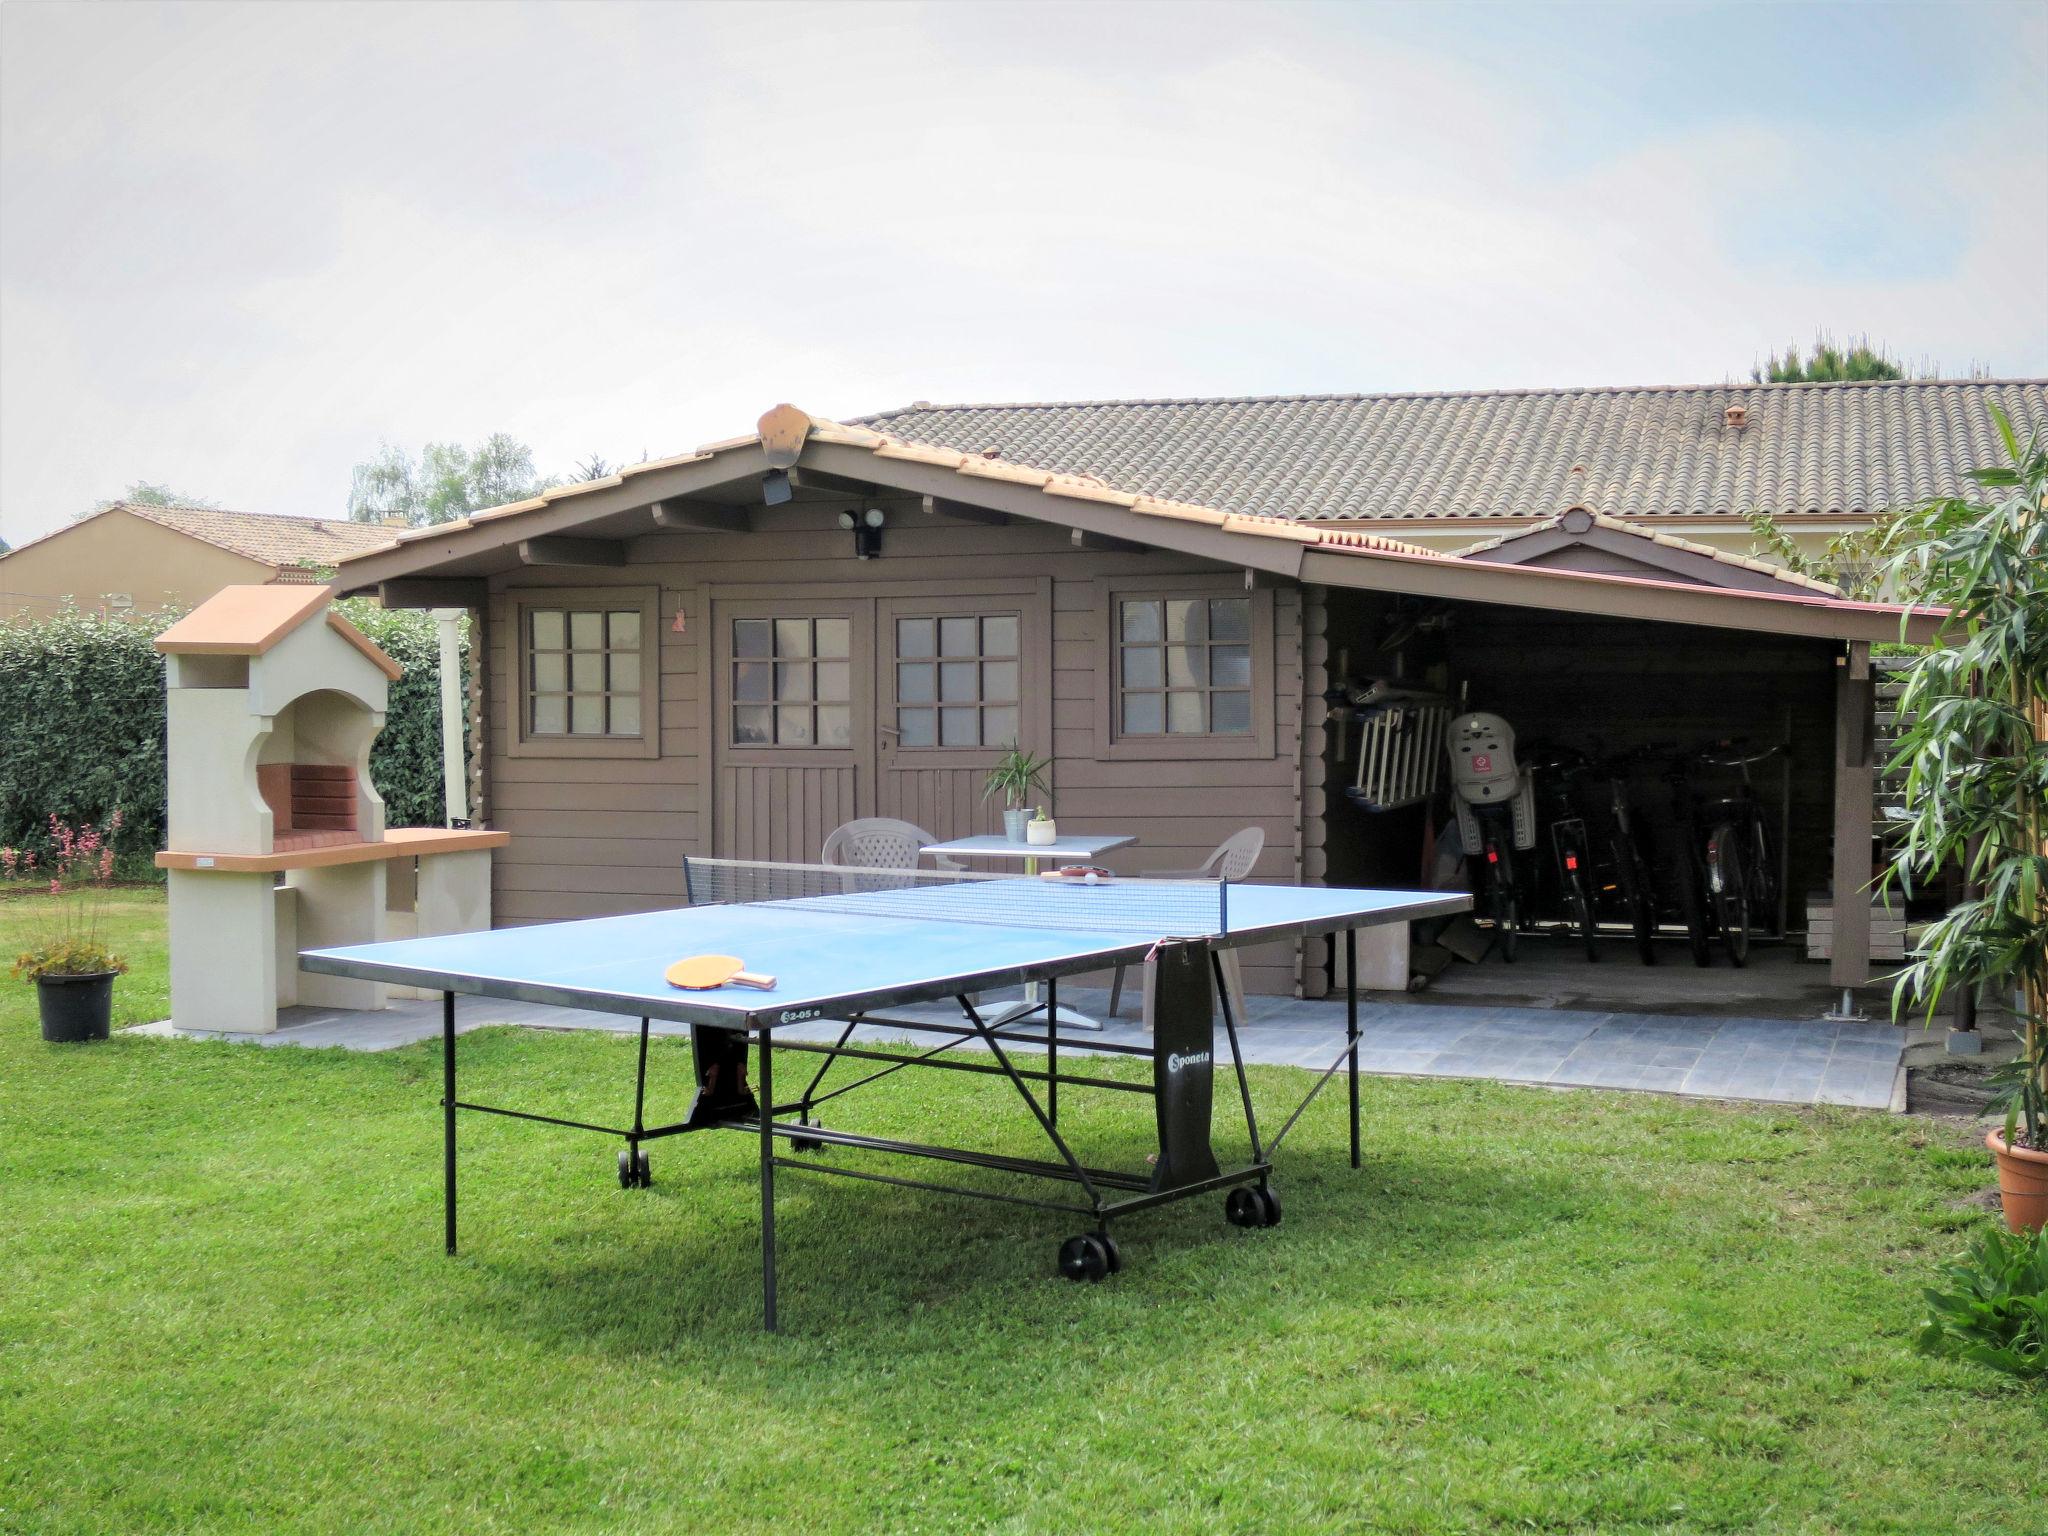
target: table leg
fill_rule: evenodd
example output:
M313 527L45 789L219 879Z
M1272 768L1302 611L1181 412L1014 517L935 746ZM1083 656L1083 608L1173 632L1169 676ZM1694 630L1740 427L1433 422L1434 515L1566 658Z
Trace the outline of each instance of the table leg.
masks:
M1347 982L1346 1027L1349 1086L1349 1121L1351 1166L1356 1169L1361 1166L1359 1079L1358 1074L1358 991L1356 973L1356 929L1346 929L1345 934L1345 965Z
M455 994L451 991L443 991L443 1030L444 1190L444 1235L446 1252L453 1255L457 1250L456 1056Z
M771 1031L764 1027L759 1033L759 1057L757 1074L762 1252L762 1286L763 1326L766 1331L777 1331L776 1240L775 1234L772 1054Z

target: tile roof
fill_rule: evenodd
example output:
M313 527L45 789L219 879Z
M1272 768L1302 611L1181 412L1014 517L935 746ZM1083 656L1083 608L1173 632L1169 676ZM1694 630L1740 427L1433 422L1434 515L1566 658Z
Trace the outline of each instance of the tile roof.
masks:
M2004 460L1987 405L2002 404L2021 434L2048 429L2048 380L1976 380L1701 386L967 405L915 404L852 422L901 437L1100 479L1124 490L1251 514L1302 520L1418 520L1545 517L1581 501L1617 517L1762 513L1864 515L1910 506L1966 488L1963 471ZM1747 407L1745 426L1726 425L1728 406Z
M116 508L266 564L285 567L306 561L328 566L391 543L394 530L368 524L336 520L190 507L115 503Z
M1482 541L1455 551L1459 558L1468 558L1515 544L1534 535L1563 527L1570 512L1583 512L1595 526L1759 574L1834 598L1846 595L1841 587L1761 560L1737 554L1609 516L1586 506L1575 506L1530 525Z

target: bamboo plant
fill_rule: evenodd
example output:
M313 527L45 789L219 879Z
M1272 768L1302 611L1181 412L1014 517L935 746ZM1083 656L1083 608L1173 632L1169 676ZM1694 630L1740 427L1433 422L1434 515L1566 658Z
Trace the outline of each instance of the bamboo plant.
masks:
M2004 411L1991 407L2010 464L1969 472L1979 494L1941 499L1899 518L1887 534L1888 569L1922 602L1947 609L1938 645L1913 661L1897 706L1903 723L1895 766L1906 766L1904 839L1884 877L1910 895L1915 880L1930 881L1951 862L1966 870L1972 894L1924 932L1894 990L1894 1015L1915 1004L1931 1014L1953 988L1986 986L2014 991L2024 1026L2024 1051L2010 1071L2004 1142L2048 1152L2048 837L2048 743L2043 740L2048 704L2048 447L2037 433L2023 445Z
M987 774L983 797L987 799L999 794L1003 795L1007 807L1014 808L1025 805L1033 792L1045 794L1047 790L1044 775L1050 765L1049 760L1035 757L1014 741Z

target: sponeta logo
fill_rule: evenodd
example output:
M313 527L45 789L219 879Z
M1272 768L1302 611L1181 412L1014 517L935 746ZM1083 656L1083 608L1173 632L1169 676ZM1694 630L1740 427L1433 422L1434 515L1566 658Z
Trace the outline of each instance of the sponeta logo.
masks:
M1211 1051L1184 1054L1176 1053L1170 1054L1167 1060L1168 1073L1177 1073L1188 1067L1208 1065L1211 1061Z

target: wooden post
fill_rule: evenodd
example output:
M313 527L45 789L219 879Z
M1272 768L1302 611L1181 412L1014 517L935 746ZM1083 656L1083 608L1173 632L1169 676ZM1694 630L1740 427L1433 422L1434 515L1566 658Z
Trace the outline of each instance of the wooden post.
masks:
M1869 983L1870 933L1870 892L1874 822L1874 685L1867 641L1852 641L1836 660L1836 734L1833 857L1834 930L1830 982L1847 993Z

